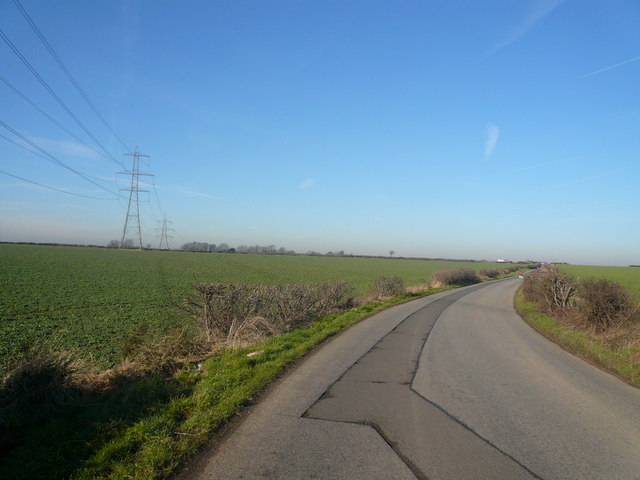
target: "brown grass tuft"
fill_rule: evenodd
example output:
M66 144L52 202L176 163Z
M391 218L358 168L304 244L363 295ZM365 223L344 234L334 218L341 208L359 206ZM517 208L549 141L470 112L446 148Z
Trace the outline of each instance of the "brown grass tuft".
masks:
M430 288L429 284L427 283L418 283L420 284L411 285L405 288L406 293L416 293L424 291Z
M191 328L181 327L153 342L141 344L120 363L109 369L97 372L86 372L82 378L84 387L90 391L108 391L130 381L152 375L170 376L186 364L197 363L203 360L216 351L221 350L222 346L206 340L202 334Z

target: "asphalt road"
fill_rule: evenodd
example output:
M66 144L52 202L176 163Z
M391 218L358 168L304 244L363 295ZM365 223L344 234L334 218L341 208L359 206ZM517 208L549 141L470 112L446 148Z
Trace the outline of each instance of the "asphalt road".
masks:
M521 479L640 479L640 392L564 352L525 325L510 305L519 280L511 279L438 294L387 310L355 326L330 341L277 383L205 461L180 477L192 479L287 478L347 479Z

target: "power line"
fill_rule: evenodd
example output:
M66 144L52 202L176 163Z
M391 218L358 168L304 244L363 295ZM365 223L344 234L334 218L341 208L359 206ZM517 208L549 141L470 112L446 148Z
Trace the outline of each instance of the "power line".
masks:
M149 186L153 187L154 196L159 209L162 217L164 213L159 197L155 183L155 181L149 182L144 181L144 183ZM161 218L153 213L156 217L156 219ZM149 201L150 206L151 205L151 201Z
M4 135L0 134L0 138L1 138L17 146L34 155L42 158L48 161L52 161L48 157L36 151L32 150L16 141L9 138ZM104 178L100 178L92 175L87 174L83 174L84 176L89 178L107 183L116 183L112 180L105 180Z
M72 172L105 191L112 194L117 195L117 193L110 190L90 179L88 176L69 166L27 138L23 135L12 128L0 119L0 125L30 145L44 155L45 159Z
M160 210L161 214L163 214L164 216L163 210L157 191L156 186L154 181L153 184L153 189L156 201Z
M126 150L127 151L131 150L121 139L112 128L89 99L79 84L71 74L65 65L49 43L21 4L19 0L14 0L15 4L27 22L31 27L59 66L77 90L96 115Z
M174 229L174 233L176 233L187 243L188 243L194 240L191 239L191 240L186 237L185 234L184 234L179 230Z
M149 211L151 214L154 220L159 221L158 218L160 218L155 211L150 200L142 202L145 203L148 207Z
M54 187L50 186L40 183L15 175L2 170L0 170L0 173L35 185L52 190L60 192L66 194L85 198L101 200L113 200L109 199L91 196L71 192Z
M97 150L93 147L87 144L77 136L61 124L58 121L43 110L21 92L5 78L0 74L0 80L26 102L57 126L80 143L90 149L96 153L105 157L104 153Z
M67 113L82 129L107 155L109 158L117 164L124 167L124 165L116 159L88 129L69 108L64 102L53 90L37 71L10 40L0 28L0 35L5 42L15 54L23 63L50 94Z

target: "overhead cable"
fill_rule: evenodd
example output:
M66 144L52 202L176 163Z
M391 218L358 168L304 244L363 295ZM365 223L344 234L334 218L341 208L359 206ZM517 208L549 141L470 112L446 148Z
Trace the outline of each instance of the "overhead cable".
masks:
M21 4L19 0L14 0L14 2L27 22L31 27L59 66L77 90L96 115L125 149L127 151L132 150L125 144L95 107L79 84L71 74L65 65L39 29Z
M12 174L2 170L0 170L0 173L23 181L45 188L56 191L66 194L85 198L101 200L113 200L109 199L97 197L71 192L54 187L43 184Z
M77 117L57 94L53 90L37 71L10 40L2 30L0 30L0 36L10 48L43 86L67 113L82 129L105 153L109 158L120 166L124 166L121 162L116 159L88 129Z
M77 141L86 147L90 149L96 153L104 156L104 153L97 150L93 147L87 144L77 136L61 124L38 106L21 92L5 78L0 74L0 80L15 93L53 123Z
M37 150L44 155L47 160L70 171L103 190L114 195L118 194L110 190L94 181L87 175L69 166L45 150L11 127L1 120L0 121L0 125Z
M48 161L51 161L50 158L43 154L33 150L22 144L4 135L0 134L0 138L4 139L6 141L11 143L36 156L38 156ZM84 176L100 181L107 183L115 183L114 180L108 180L87 174L83 174Z

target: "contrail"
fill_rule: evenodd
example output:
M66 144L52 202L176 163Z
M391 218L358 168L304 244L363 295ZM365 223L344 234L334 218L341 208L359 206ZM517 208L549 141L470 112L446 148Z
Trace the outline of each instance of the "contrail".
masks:
M497 144L498 139L500 134L500 128L493 124L490 124L487 128L487 137L485 145L485 160L488 160L492 154Z
M640 56L638 56L631 59L612 65L587 74L582 77L585 78L607 71L616 68L620 66L640 60Z

